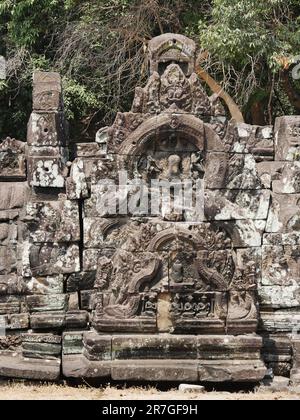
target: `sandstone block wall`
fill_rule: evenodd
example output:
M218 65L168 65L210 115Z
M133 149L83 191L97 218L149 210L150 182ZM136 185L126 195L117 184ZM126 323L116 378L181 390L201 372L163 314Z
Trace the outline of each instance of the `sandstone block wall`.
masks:
M0 142L0 315L6 332L0 338L0 376L55 380L62 377L204 381L257 381L263 378L268 367L277 375L290 376L295 383L298 377L298 336L300 309L300 116L284 116L276 119L275 126L260 127L237 123L229 118L216 95L209 96L194 72L195 44L181 35L167 34L151 40L149 47L150 77L145 88L137 88L132 111L117 114L114 124L95 133L95 143L69 144L67 123L64 118L61 83L59 74L36 72L33 79L33 111L29 119L27 143L8 138ZM201 217L185 209L180 215L166 212L162 202L157 213L125 214L107 213L100 203L120 198L122 194L111 187L103 188L103 179L118 180L119 170L125 170L131 180L137 177L149 185L150 179L167 180L173 176L180 182L191 178L194 187L200 179L204 184L204 212Z

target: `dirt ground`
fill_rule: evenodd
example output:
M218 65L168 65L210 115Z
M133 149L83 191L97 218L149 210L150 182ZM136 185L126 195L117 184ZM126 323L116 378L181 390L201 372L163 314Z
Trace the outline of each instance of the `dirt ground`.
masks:
M8 382L4 381L0 383L0 400L97 400L179 400L183 399L188 400L300 400L300 392L275 392L256 390L249 392L233 392L211 391L203 393L187 392L180 392L176 387L162 391L154 387L147 386L143 387L131 386L115 386L91 387L87 385L73 386L66 385L18 382Z

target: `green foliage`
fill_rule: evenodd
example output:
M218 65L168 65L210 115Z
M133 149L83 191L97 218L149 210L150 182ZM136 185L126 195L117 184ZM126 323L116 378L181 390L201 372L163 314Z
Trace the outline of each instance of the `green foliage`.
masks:
M252 0L213 0L211 14L199 20L199 34L202 46L210 52L214 61L219 63L219 74L227 70L233 78L231 82L231 94L247 109L251 103L251 96L257 96L257 92L264 90L264 96L269 96L273 85L272 78L274 79L278 89L280 89L280 74L285 64L292 62L294 56L299 54L300 39L299 18L300 7L299 0L266 0L262 1ZM250 84L246 83L250 76L252 80Z
M0 0L0 54L5 55L8 61L8 79L0 82L0 138L9 135L24 139L26 135L26 126L31 109L32 72L38 70L60 71L63 79L66 112L71 124L71 134L74 141L93 138L96 128L111 123L117 110L126 110L130 108L135 85L145 81L147 74L147 64L145 60L145 49L148 39L163 32L178 32L193 37L208 54L206 67L243 108L246 116L251 121L251 107L255 101L261 101L267 113L271 93L272 117L279 114L295 112L283 88L280 77L284 62L290 62L294 56L299 54L300 34L300 0L146 0L59 0ZM300 88L297 81L294 89Z

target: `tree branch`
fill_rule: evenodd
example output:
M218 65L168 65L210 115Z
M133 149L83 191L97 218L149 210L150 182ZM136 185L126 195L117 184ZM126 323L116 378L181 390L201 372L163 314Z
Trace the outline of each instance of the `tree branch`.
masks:
M244 118L241 111L238 106L230 95L226 93L223 89L200 65L199 64L197 59L196 66L196 71L199 77L207 83L211 90L224 100L227 106L232 117L232 118L236 120L236 122L244 122Z

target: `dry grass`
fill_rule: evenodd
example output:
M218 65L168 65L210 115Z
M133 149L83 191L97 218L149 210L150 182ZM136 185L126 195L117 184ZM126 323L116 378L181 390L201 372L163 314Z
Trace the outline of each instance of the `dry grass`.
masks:
M259 391L243 393L218 392L214 391L201 394L193 392L188 393L180 392L175 388L162 391L150 386L136 387L138 386L119 387L107 385L99 388L95 388L83 385L77 386L71 386L64 384L57 384L3 381L0 384L0 399L3 400L101 400L178 400L182 399L193 400L283 400L300 399L300 393L290 392L279 392Z

